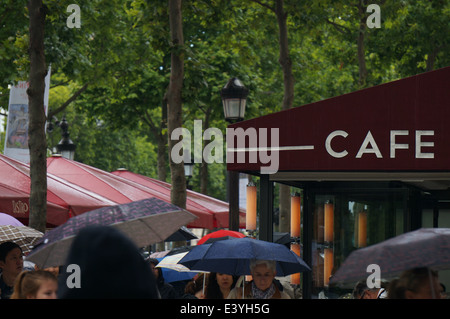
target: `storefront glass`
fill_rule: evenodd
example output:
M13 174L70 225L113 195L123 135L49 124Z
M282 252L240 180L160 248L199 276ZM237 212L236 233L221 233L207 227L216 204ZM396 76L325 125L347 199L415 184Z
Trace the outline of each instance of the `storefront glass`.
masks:
M343 261L353 250L377 243L400 234L404 232L404 225L406 206L406 196L404 192L387 189L372 189L368 190L358 189L356 190L342 190L337 193L315 193L314 202L312 255L313 269L313 298L337 298L348 291L328 289L329 278L338 268Z

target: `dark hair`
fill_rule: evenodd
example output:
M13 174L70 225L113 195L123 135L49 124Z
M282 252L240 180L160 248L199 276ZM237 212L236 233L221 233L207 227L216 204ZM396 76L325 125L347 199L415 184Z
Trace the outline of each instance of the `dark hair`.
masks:
M16 248L18 248L22 251L21 247L17 244L9 241L10 242L5 242L1 244L0 245L0 261L6 261L6 257L9 252Z
M208 278L206 286L207 287L206 292L206 299L224 299L224 297L221 291L217 281L217 273L213 272L211 272ZM234 276L232 276L233 280L233 282L231 286L231 289L233 289L237 281L238 277Z
M352 295L353 299L360 299L361 297L368 288L366 282L366 280L360 280L355 286L352 292Z
M418 290L424 283L429 281L429 276L438 277L437 272L430 269L426 267L421 267L408 270L403 272L399 278L392 280L389 286L388 291L388 299L405 299L405 292L408 290L415 292L419 291Z
M195 295L197 292L202 290L203 288L204 280L204 276L208 274L202 273L200 273L194 277L191 281L186 284L185 289L185 293L188 294ZM204 282L206 283L209 281L207 280Z

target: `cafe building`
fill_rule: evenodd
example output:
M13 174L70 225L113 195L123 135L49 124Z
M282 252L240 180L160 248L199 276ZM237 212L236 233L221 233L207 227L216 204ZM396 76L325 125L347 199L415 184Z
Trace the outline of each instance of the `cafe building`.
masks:
M302 205L296 205L293 197L291 210L298 209L299 218L291 218L291 231L297 228L301 230L292 241L300 244L301 257L311 266L313 271L302 275L301 284L304 298L318 298L319 294L329 291L328 279L352 251L422 227L450 227L450 66L395 81L230 125L227 130L227 170L258 176L257 199L257 232L259 239L273 241L274 207L274 183L285 184L299 189L300 196L294 198Z

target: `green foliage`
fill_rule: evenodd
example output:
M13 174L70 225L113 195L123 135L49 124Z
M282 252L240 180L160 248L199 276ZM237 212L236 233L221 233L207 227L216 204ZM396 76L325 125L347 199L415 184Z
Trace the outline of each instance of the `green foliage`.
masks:
M46 62L52 66L50 109L55 110L87 83L89 87L57 117L61 119L65 113L69 122L71 139L78 145L75 159L109 171L124 167L141 174L157 178L157 140L165 130L163 108L170 75L170 56L171 52L167 1L129 0L77 0L81 10L81 29L69 29L65 23L69 13L65 10L72 0L46 0L48 10L45 33ZM274 6L274 1L260 0L265 6L252 1L228 0L183 0L183 24L185 44L181 49L185 51L185 74L183 92L183 125L191 130L194 120L199 119L207 126L220 128L224 133L227 124L223 118L220 90L230 77L238 77L250 91L247 104L246 118L250 119L280 110L283 96L283 77L279 59L278 27L275 14L266 6ZM285 0L290 54L295 82L294 107L353 91L358 88L357 38L360 20L355 1L309 1ZM380 1L382 24L380 29L365 29L365 58L368 72L367 87L423 72L431 67L435 69L449 65L449 21L450 5L448 1L405 0L401 1ZM4 0L0 6L0 100L0 107L6 110L8 103L7 85L18 79L26 79L28 71L28 18L25 0ZM211 164L209 168L208 193L224 200L226 164ZM55 146L61 137L58 129L48 135L49 148ZM197 163L192 183L196 191L200 188ZM370 1L362 1L366 7Z

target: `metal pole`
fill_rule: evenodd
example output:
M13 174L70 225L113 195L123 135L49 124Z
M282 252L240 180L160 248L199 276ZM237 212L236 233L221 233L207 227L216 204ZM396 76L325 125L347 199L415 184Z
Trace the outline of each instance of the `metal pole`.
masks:
M239 231L239 172L233 171L228 171L228 184L229 206L229 230Z
M259 231L259 239L264 241L273 242L273 183L269 179L269 175L263 174L260 178L260 208Z

